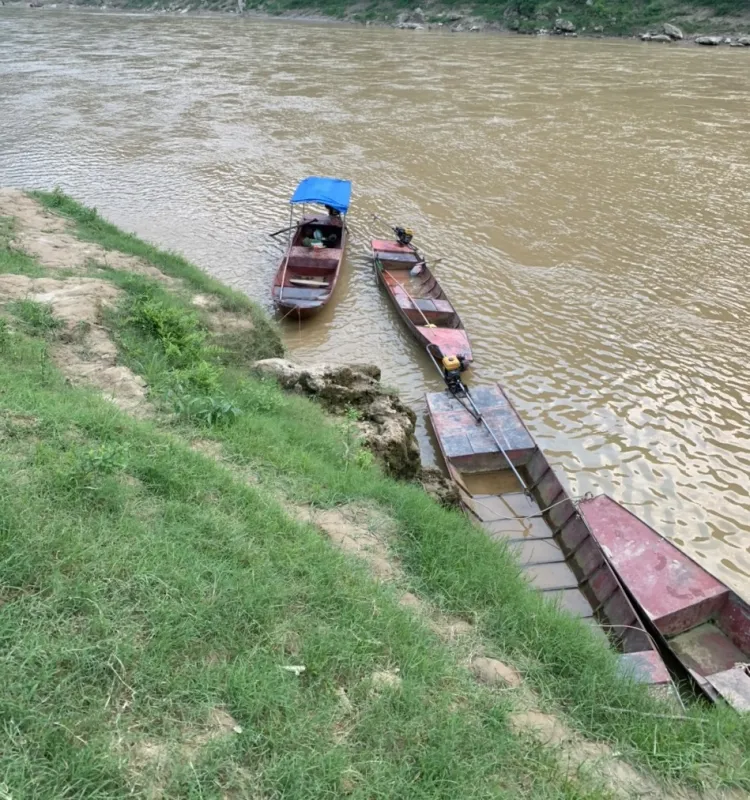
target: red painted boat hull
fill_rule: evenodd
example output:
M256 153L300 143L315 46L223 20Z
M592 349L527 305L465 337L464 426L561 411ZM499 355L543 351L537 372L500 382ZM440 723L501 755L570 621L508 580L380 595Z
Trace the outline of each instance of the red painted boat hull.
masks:
M378 279L402 320L412 335L423 348L433 345L442 356L461 355L466 362L471 362L473 356L469 339L461 320L435 276L426 264L418 276L411 276L409 270L424 259L415 248L387 240L371 240L372 255Z
M636 516L605 494L579 503L580 513L592 535L599 543L641 614L649 623L665 650L679 662L709 698L716 699L721 696L739 711L750 711L750 670L745 666L750 660L750 607L735 593Z

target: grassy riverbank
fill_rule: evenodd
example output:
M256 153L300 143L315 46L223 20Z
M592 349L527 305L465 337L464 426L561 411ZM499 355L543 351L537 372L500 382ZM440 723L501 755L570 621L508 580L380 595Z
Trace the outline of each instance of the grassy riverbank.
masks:
M4 688L0 702L5 739L0 751L0 787L11 797L120 797L587 798L632 796L634 781L655 792L655 779L697 787L750 789L750 721L726 710L690 703L686 715L616 675L615 660L585 626L556 612L525 586L511 557L457 513L440 508L418 487L386 479L359 451L347 424L329 420L316 405L250 375L250 361L280 351L274 327L250 301L209 278L179 256L165 254L104 222L96 213L57 193L40 193L37 205L11 195L0 217L0 487L0 626ZM391 578L376 583L367 563L334 547L330 521L350 534L365 531L380 542ZM521 672L521 686L478 683L466 665L476 654L501 659ZM120 379L102 385L101 375L113 369Z
M687 34L720 32L729 33L750 33L750 5L747 0L708 0L698 3L687 3L676 0L535 0L472 0L468 3L432 2L421 3L416 0L369 0L354 3L349 0L240 0L244 10L276 15L310 15L357 22L393 22L402 14L407 15L420 7L423 14L412 18L424 24L444 24L449 26L461 20L524 33L544 28L552 29L556 19L561 17L572 22L580 32L619 36L626 36L657 29L664 22L676 23ZM170 9L175 10L238 11L238 0L115 0L107 6L144 10ZM78 5L100 6L100 0L85 0Z

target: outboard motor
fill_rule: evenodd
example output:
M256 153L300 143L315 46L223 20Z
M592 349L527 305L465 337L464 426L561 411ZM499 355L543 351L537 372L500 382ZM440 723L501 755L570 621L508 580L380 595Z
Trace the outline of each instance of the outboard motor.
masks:
M394 232L396 236L398 243L404 246L409 246L411 242L413 237L413 233L411 229L400 227L394 227Z

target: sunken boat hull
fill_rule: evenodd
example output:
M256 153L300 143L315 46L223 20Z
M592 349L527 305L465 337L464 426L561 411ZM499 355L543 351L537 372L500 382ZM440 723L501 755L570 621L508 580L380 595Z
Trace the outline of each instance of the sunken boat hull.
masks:
M492 437L457 398L447 392L426 395L430 419L451 478L457 487L465 510L492 540L505 542L516 552L525 576L531 585L566 611L590 623L620 654L621 669L636 679L665 689L670 686L670 676L659 653L655 648L624 588L547 459L522 421L511 401L499 385L472 389L472 398L503 448L499 449ZM509 465L510 461L525 485L527 493Z

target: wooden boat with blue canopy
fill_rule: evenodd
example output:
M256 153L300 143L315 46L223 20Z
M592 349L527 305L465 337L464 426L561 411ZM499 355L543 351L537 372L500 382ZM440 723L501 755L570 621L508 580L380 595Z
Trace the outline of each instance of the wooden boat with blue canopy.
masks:
M459 491L464 510L493 540L504 543L516 553L527 581L544 596L574 616L582 618L618 652L622 673L658 688L659 693L672 691L671 677L660 654L625 589L573 501L502 387L498 385L466 389L457 373L446 377L448 391L426 394L429 416L450 476Z
M272 298L275 305L285 315L294 315L300 318L307 316L327 304L332 296L338 281L344 257L347 239L346 215L351 202L351 181L320 177L307 177L299 183L290 201L290 222L288 244L273 281ZM307 205L323 207L318 213L308 213ZM302 207L301 215L295 222L294 213L298 206Z

